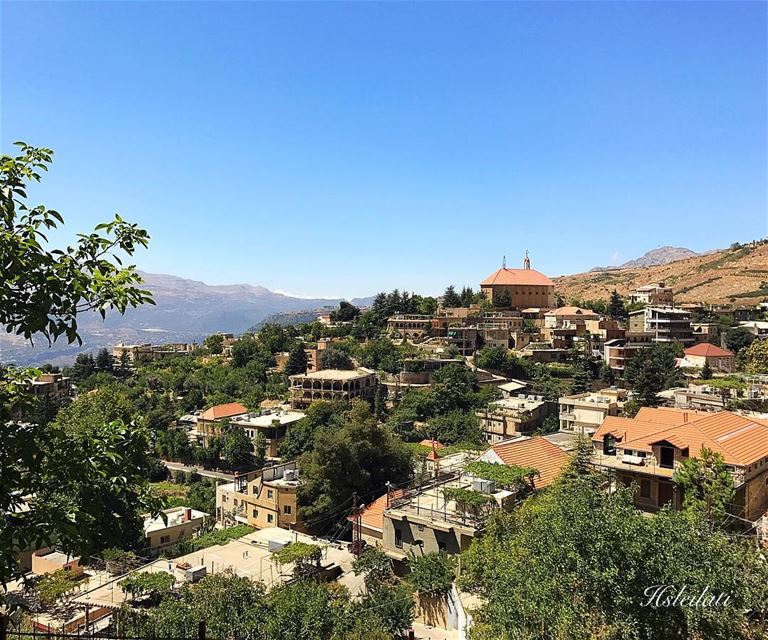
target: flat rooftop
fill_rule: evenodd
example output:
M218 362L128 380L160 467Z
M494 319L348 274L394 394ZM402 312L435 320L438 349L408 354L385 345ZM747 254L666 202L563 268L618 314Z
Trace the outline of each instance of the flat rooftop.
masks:
M280 425L290 424L304 418L306 413L298 411L283 411L271 413L259 414L252 413L236 416L230 419L231 423L243 426L267 428L272 426L275 420L279 421Z
M373 370L362 368L350 370L327 369L295 376L298 379L336 380L344 381L361 377L365 377L375 373Z

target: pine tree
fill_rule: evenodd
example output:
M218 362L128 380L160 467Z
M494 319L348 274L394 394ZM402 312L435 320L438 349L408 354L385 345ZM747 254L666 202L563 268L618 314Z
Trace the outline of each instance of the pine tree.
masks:
M622 318L625 314L625 309L624 302L622 298L618 292L614 289L610 297L609 306L608 310L611 317L615 319Z
M461 306L461 297L457 294L453 285L449 285L446 289L443 296L442 304L444 308L450 308L457 307Z
M307 355L302 345L298 344L291 350L284 370L286 375L294 375L306 373L308 364Z
M708 362L705 361L705 363L700 372L700 379L704 380L708 380L712 378L713 374L712 369Z
M113 370L113 357L106 348L101 348L97 353L95 360L95 366L98 371L111 373Z

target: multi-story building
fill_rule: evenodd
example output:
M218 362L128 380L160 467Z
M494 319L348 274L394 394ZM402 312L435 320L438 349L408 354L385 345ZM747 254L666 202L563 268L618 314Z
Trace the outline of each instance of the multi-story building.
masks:
M43 373L29 383L32 394L39 398L45 398L49 401L55 404L60 404L72 395L72 381L70 377L63 376L61 373Z
M531 307L554 308L555 304L554 282L545 275L531 268L530 261L526 252L523 269L509 269L504 262L502 268L493 273L480 283L481 292L492 305L503 308L522 309Z
M164 516L151 517L150 515L145 516L144 525L144 535L147 547L153 550L162 549L173 545L183 540L191 538L197 531L203 527L209 514L187 507L181 506L163 510Z
M606 417L611 416L618 416L627 397L627 390L611 388L602 390L603 391L576 394L562 397L559 400L559 410L560 430L581 433L592 434L600 427Z
M443 339L447 345L456 347L461 356L468 356L473 355L480 346L480 341L477 326L472 326L450 325L447 330L447 336Z
M194 429L191 435L201 443L207 446L212 438L217 438L221 436L225 420L230 420L235 417L247 414L249 410L243 405L236 402L231 402L210 407L200 414L197 418Z
M172 343L159 345L155 345L148 343L137 345L126 345L121 343L112 347L112 357L118 362L125 356L132 362L156 360L172 356L193 354L200 347L195 343Z
M300 483L296 462L293 461L242 474L236 474L234 482L216 486L216 518L219 523L226 525L237 523L247 524L259 529L274 527L293 529L302 527L297 500L297 494Z
M565 325L582 326L586 331L586 325L587 321L599 321L600 315L591 310L573 306L563 306L544 313L544 328L557 328Z
M253 441L260 435L266 439L266 457L277 457L279 443L285 436L289 428L305 416L303 412L298 411L265 410L257 412L251 412L232 417L230 421L232 425L243 427L246 435Z
M337 400L350 401L357 398L373 402L378 381L375 372L369 369L360 367L353 370L337 370L331 369L290 376L291 408L296 409L306 408L313 402L317 400L325 400L332 401Z
M530 433L540 426L548 415L553 414L556 408L555 403L545 401L542 396L537 396L520 394L516 397L506 397L491 403L482 411L476 413L480 421L484 436L488 442L494 444L524 434Z
M639 332L631 332L627 331L624 338L620 338L609 340L604 343L604 360L610 368L620 373L623 372L628 363L640 349L649 348L653 343L654 335L643 331Z
M381 548L392 559L401 562L407 561L411 553L420 555L435 552L457 554L467 549L475 536L482 532L488 515L493 509L509 507L515 495L508 491L497 491L492 483L478 481L468 474L457 473L413 489L404 490L396 497L390 494L388 506L383 512ZM460 503L446 494L446 490L479 491L493 497L484 508L476 510Z
M738 326L746 329L757 338L762 339L768 338L768 321L741 321Z
M679 362L680 366L684 367L703 368L706 364L714 371L730 373L735 370L735 357L733 353L709 343L700 343L684 350L684 358Z
M400 314L388 318L387 323L387 333L394 337L400 337L409 340L420 340L429 335L431 327L432 316L417 314Z
M612 472L618 482L627 486L636 483L635 503L638 507L652 512L667 504L678 510L683 504L683 489L674 482L675 472L686 459L698 457L704 447L721 455L732 476L735 493L731 506L732 515L754 522L768 510L768 422L724 411L704 414L686 410L642 408L635 418L608 417L592 437L594 449L593 463L598 467Z
M649 307L644 309L629 313L629 326L628 331L632 333L639 333L643 332L653 334L653 342L679 342L685 345L694 344L694 340L690 313L685 310L669 307Z
M665 286L664 282L657 283L639 287L629 292L629 302L633 304L639 303L651 306L673 306L674 300L673 290L669 287Z

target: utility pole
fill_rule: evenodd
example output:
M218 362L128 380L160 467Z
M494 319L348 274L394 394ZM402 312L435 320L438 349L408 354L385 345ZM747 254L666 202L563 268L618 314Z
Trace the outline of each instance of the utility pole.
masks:
M353 548L353 552L356 557L360 558L362 550L361 537L361 510L358 506L358 495L355 491L352 496L353 500L352 510L354 519L353 538L352 544Z

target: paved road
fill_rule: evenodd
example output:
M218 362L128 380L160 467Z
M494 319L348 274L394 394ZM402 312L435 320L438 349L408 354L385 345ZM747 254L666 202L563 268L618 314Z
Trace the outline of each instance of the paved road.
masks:
M178 471L183 471L189 473L195 472L202 476L212 478L221 479L227 481L233 481L235 476L233 474L217 471L208 470L194 466L187 466L183 464L174 462L164 461L162 462L169 470Z

